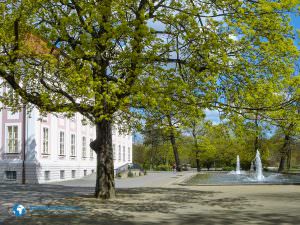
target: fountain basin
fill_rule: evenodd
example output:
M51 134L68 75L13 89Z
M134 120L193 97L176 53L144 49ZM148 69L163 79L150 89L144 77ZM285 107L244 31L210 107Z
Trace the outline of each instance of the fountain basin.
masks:
M264 178L261 180L257 180L256 175L252 173L246 172L239 175L232 173L227 173L229 172L224 173L220 172L221 173L201 173L197 174L185 183L187 185L239 185L262 184L300 184L300 175L283 174L275 173L270 173L268 172L264 173Z

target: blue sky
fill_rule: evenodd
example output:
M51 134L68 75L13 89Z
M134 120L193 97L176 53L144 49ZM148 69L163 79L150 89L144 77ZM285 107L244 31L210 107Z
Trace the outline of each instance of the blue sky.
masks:
M295 33L296 31L296 30L300 30L300 17L298 13L298 15L295 13L291 13L291 24L295 29ZM297 44L299 49L300 49L300 38L298 35L295 40L295 44Z

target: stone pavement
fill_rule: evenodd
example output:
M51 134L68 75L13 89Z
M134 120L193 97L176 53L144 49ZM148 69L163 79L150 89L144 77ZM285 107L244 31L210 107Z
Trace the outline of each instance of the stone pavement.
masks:
M115 179L116 188L127 188L150 187L163 187L182 182L184 180L195 174L194 172L188 171L183 172L148 172L146 176L127 178L120 179L120 178ZM95 174L93 174L83 178L74 180L70 180L57 182L52 182L48 184L52 185L59 185L77 187L95 187L95 182L96 178Z
M21 204L27 207L32 206L47 205L56 201L61 201L64 199L88 196L92 196L94 192L95 182L95 174L80 179L72 180L68 180L60 182L53 182L45 184L30 184L26 185L12 184L0 184L0 225L2 225L4 220L8 218L12 219L14 216L9 213L10 210L14 204ZM182 172L178 173L168 172L157 172L155 173L149 173L145 176L135 177L132 178L116 179L116 188L119 189L131 188L150 187L166 187L172 184L179 183L195 173L189 172Z
M40 185L28 185L0 184L0 225L50 225L89 225L93 224L114 225L159 225L163 224L170 225L210 225L219 224L250 225L257 224L272 225L276 224L287 225L300 224L300 188L296 185L269 185L203 186L189 186L175 185L194 174L189 172L175 173L162 172L162 173L151 173L144 177L129 178L116 181L117 191L117 198L104 201L93 197L94 188L93 184L95 177L88 177L75 181L67 181L56 183ZM29 211L24 217L18 218L8 213L14 203L22 204L27 209L33 206L64 207L77 207L77 210L51 210ZM77 186L73 186L76 182L80 182Z

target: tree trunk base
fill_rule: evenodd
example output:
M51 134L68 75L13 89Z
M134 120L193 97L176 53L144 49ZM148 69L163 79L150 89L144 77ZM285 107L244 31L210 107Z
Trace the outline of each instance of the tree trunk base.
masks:
M97 157L96 185L95 190L95 195L94 193L95 198L106 199L110 199L115 198L116 194L115 193L114 170L113 155L112 142L111 125L111 121L104 120L96 124L96 140L90 143L90 147L96 151Z
M97 198L106 200L108 199L112 199L116 198L116 196L115 189L112 189L108 191L101 191L97 193L95 193L95 198Z

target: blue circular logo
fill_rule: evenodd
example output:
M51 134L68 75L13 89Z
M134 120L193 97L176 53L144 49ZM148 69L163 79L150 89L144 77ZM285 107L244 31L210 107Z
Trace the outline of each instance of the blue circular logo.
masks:
M13 214L18 217L21 217L25 215L26 213L26 209L23 205L17 204L15 204L12 209Z

